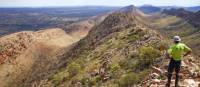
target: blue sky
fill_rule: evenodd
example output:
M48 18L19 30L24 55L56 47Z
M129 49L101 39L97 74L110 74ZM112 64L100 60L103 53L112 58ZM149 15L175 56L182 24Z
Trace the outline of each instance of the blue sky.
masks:
M0 7L36 7L55 6L86 6L90 5L95 6L93 5L104 6L119 6L134 5L138 6L146 4L149 4L157 6L189 6L200 6L200 0L0 0Z

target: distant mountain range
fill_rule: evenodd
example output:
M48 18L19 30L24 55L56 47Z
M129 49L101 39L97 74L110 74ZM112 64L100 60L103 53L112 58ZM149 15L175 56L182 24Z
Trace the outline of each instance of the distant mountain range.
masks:
M175 9L163 10L163 12L161 12L166 14L175 16L180 17L185 20L189 22L191 24L196 27L200 27L200 11L196 12L191 12L186 10L182 8L178 8L180 9Z
M145 5L138 8L145 13L152 13L159 12L163 9L162 8L150 5Z
M200 6L189 7L185 7L171 6L158 6L148 5L145 5L137 7L142 11L146 13L153 13L162 11L164 9L176 9L183 8L188 11L195 12L200 11Z

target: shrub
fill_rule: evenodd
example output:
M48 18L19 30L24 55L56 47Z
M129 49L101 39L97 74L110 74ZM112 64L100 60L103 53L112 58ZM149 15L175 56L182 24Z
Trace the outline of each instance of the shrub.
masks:
M118 63L113 63L111 65L110 63L109 69L112 71L110 72L114 72L120 69L120 67Z
M111 65L110 63L109 69L111 73L112 78L118 78L120 76L121 72L121 68L118 63L112 63Z
M139 50L139 59L138 63L136 67L137 68L135 69L140 71L146 69L144 68L149 68L150 66L154 64L155 59L161 56L161 52L158 50L152 47L141 47Z
M132 34L128 34L128 38L127 38L129 42L132 42L138 39L139 37L139 35L134 33L130 33Z
M161 56L161 52L158 50L152 47L141 47L139 50L140 55L139 53L140 58L147 59L147 60L151 60Z
M68 68L69 76L74 76L78 74L81 70L81 66L77 63L73 62L72 63L68 65Z
M118 83L119 87L131 87L135 84L139 82L139 78L137 74L132 72L127 74L126 74L119 79Z

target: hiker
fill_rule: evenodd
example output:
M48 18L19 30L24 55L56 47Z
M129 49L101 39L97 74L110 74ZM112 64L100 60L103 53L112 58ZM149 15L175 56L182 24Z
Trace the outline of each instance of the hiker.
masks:
M168 67L168 81L166 85L166 87L170 87L171 80L172 74L175 68L176 76L175 83L175 87L179 87L179 74L181 66L181 61L183 56L184 57L190 54L191 54L191 49L187 46L185 44L181 43L181 38L178 36L174 36L173 38L174 44L169 48L167 53L167 57L171 59Z

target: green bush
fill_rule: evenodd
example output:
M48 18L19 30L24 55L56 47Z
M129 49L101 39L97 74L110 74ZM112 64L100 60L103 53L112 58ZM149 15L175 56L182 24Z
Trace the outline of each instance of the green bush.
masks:
M117 63L113 63L111 64L110 64L109 68L111 71L112 72L118 71L120 68L119 64Z
M139 81L139 78L137 74L132 72L127 74L126 74L119 79L118 83L119 87L132 87L135 83L136 85Z
M139 50L139 60L136 67L137 68L135 69L140 71L150 67L150 66L154 64L155 59L161 56L161 52L158 50L152 47L141 47Z
M68 65L67 70L68 68L69 76L71 76L72 77L76 75L81 71L81 67L78 63L72 62L72 63Z
M111 73L112 78L118 78L121 74L121 68L119 64L117 63L112 63L111 65L110 63L109 69Z
M161 56L161 52L158 50L152 47L141 47L139 50L140 55L139 53L140 58L147 59L147 60L151 60Z

